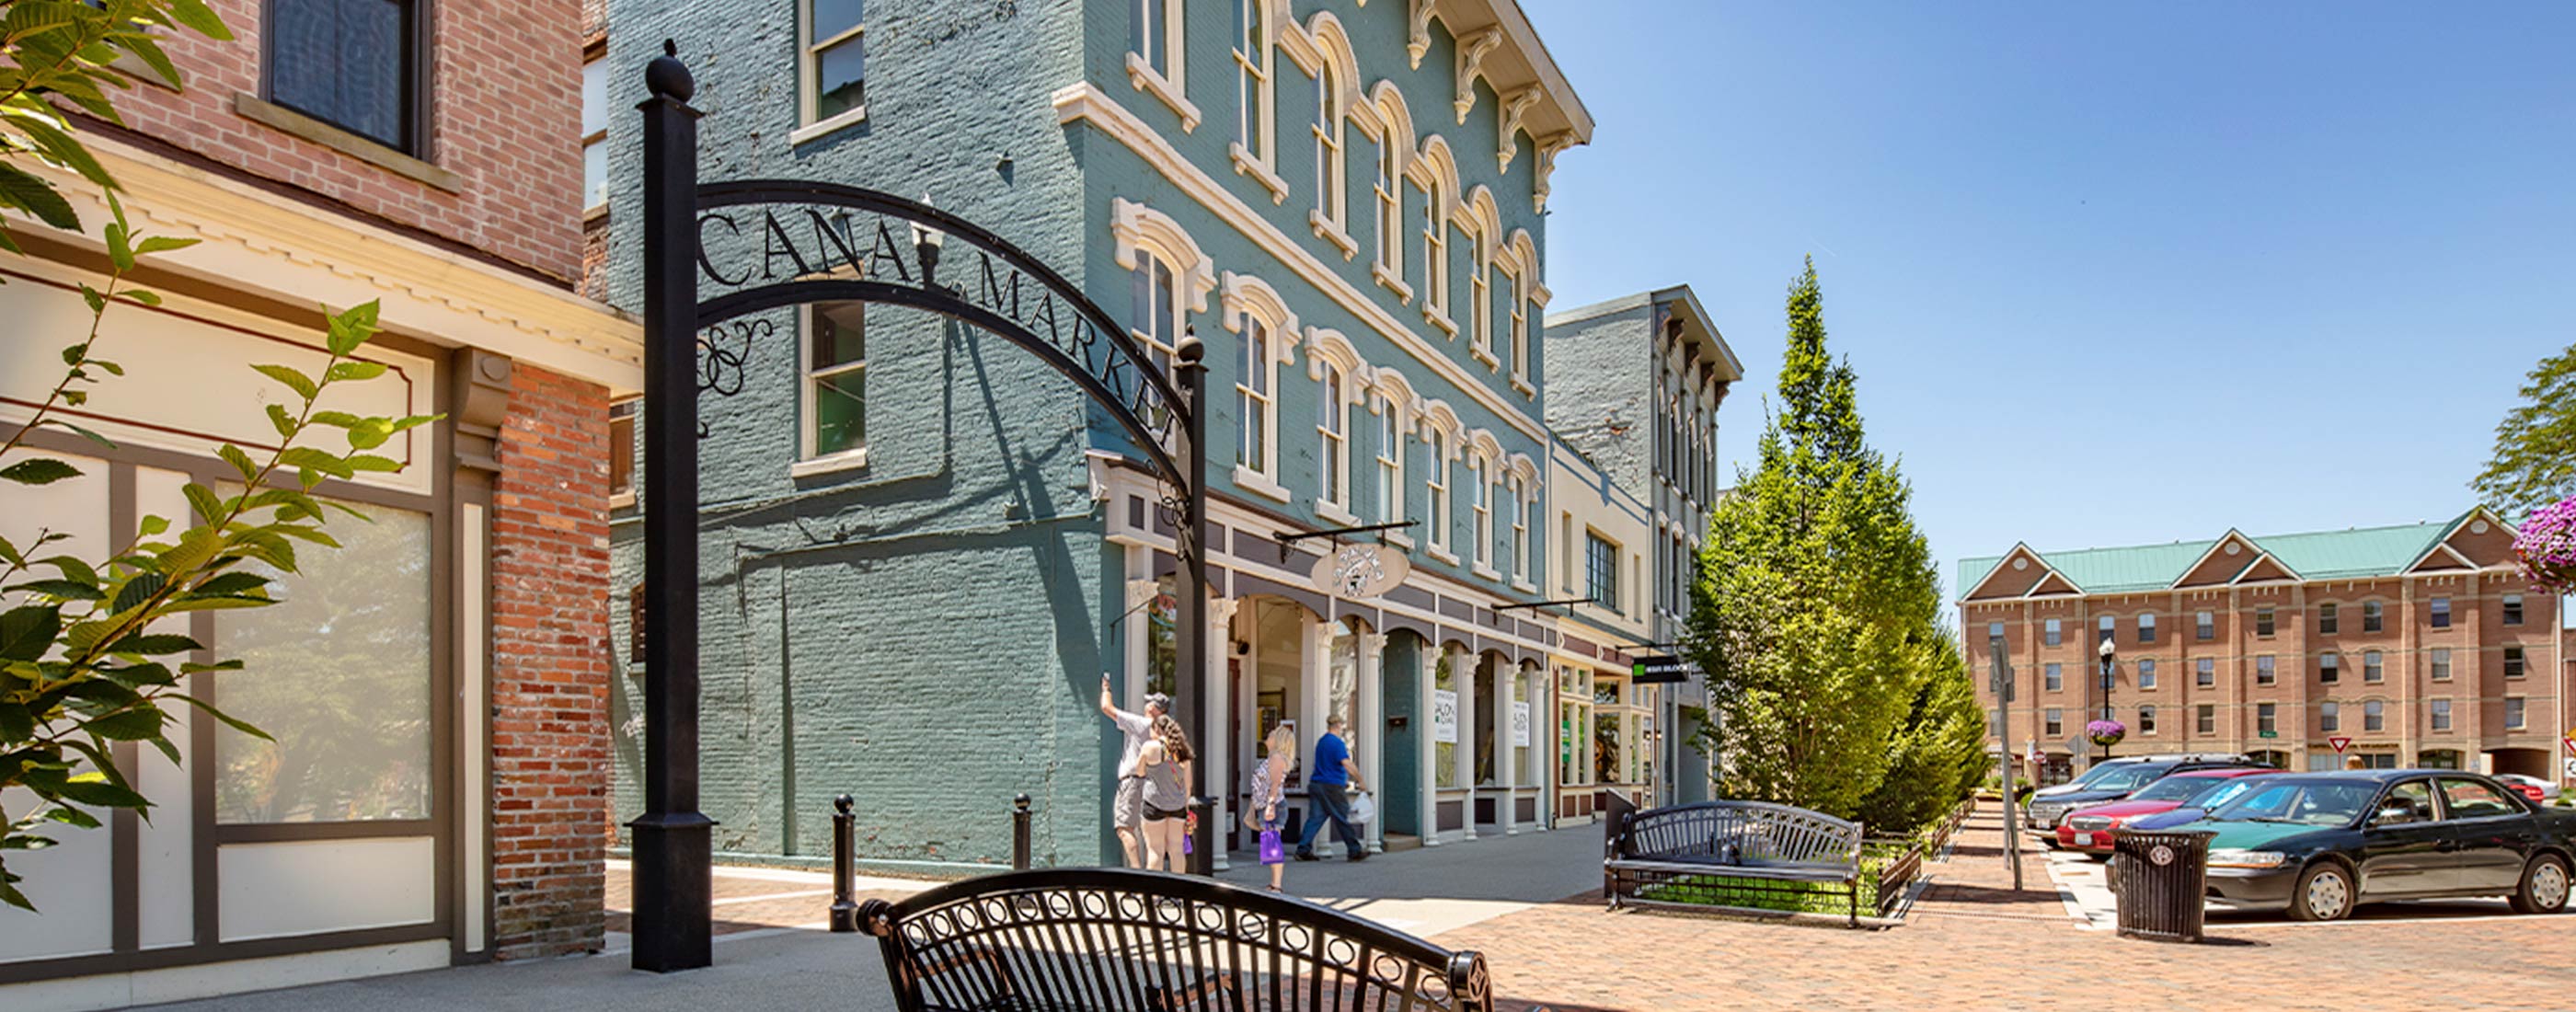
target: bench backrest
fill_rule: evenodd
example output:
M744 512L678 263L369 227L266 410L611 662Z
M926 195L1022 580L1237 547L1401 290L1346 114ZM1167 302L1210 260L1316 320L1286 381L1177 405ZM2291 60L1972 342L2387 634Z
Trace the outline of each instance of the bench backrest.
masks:
M1771 803L1724 801L1652 809L1630 816L1621 832L1611 842L1612 859L1698 858L1731 857L1745 864L1852 864L1857 858L1864 837L1862 824L1805 809Z
M1044 869L993 875L944 885L894 903L871 899L860 909L860 923L879 940L899 1007L906 1012L1043 1012L1060 1009L1129 1012L1367 1009L1376 1012L1490 1012L1490 987L1485 963L1478 953L1450 951L1358 917L1305 901L1189 876L1119 869Z

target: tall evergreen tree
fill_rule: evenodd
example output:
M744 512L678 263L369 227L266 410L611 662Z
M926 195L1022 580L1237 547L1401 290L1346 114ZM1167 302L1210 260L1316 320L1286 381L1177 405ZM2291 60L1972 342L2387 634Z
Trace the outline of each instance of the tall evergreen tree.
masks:
M1787 344L1779 381L1780 401L1759 443L1759 463L1716 508L1694 586L1690 646L1708 680L1716 720L1701 744L1721 758L1725 792L1733 797L1789 803L1847 817L1869 813L1911 821L1921 813L1900 798L1929 789L1933 813L1952 800L1982 752L1982 726L1963 665L1940 625L1936 570L1910 515L1910 489L1897 468L1868 446L1857 406L1855 372L1827 351L1820 286L1811 259L1789 290Z

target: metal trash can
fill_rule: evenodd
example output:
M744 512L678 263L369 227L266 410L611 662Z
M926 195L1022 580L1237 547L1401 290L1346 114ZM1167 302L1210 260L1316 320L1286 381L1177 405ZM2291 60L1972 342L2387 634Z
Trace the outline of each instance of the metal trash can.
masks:
M2215 833L2207 830L2184 832L2113 830L2113 857L2109 875L2116 902L2118 935L2157 941L2200 942L2203 933L2208 845Z

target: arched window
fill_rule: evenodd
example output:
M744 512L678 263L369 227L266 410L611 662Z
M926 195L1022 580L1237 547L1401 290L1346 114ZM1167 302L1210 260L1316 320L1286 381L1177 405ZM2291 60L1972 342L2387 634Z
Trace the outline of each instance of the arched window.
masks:
M1516 473L1512 476L1510 505L1511 509L1512 546L1510 574L1518 582L1525 583L1529 582L1529 559L1530 555L1529 516L1531 505L1529 498L1529 485L1522 475Z
M1405 491L1403 483L1406 430L1404 420L1405 406L1384 393L1373 394L1372 407L1378 418L1375 447L1377 511L1376 522L1396 523L1403 521Z
M1315 212L1335 229L1346 231L1346 192L1343 153L1343 112L1333 64L1328 60L1317 70L1315 95L1316 117L1312 125L1317 186Z
M1471 269L1471 346L1491 365L1499 363L1493 352L1492 314L1492 284L1490 272L1492 261L1492 246L1489 238L1480 231L1475 240Z
M1138 251L1131 273L1131 309L1128 317L1131 334L1145 349L1157 369L1169 376L1179 333L1175 308L1180 299L1177 273L1161 255L1148 251Z
M1348 431L1347 379L1340 365L1329 361L1320 362L1322 377L1317 420L1319 484L1324 503L1346 510L1349 504L1348 473L1349 449Z
M1489 566L1492 553L1492 531L1491 512L1492 485L1491 470L1482 454L1469 454L1472 528L1471 565L1482 570Z
M1424 265L1422 274L1424 311L1453 336L1456 328L1447 318L1449 299L1447 291L1449 274L1447 252L1446 195L1440 181L1434 177L1425 184L1421 231Z
M1388 129L1376 161L1377 177L1375 186L1376 208L1375 226L1378 244L1377 266L1385 276L1401 277L1401 223L1400 168L1398 164L1402 151L1397 142L1394 130Z
M1272 336L1266 323L1259 316L1248 314L1242 322L1237 384L1238 449L1237 465L1267 477L1275 477L1271 471L1270 434L1276 403L1271 387L1272 371L1269 367Z
M1426 435L1429 458L1426 482L1427 499L1426 518L1431 548L1445 553L1449 551L1450 537L1450 522L1448 492L1448 475L1451 452L1451 441L1447 432L1437 427L1431 427Z

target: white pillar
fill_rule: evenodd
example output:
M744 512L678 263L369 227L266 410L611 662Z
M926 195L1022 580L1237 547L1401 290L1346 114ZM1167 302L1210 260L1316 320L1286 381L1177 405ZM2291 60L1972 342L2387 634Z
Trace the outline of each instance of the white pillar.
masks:
M1208 603L1209 629L1205 640L1209 667L1207 704L1201 713L1204 724L1197 737L1200 773L1198 791L1214 800L1207 817L1213 820L1217 836L1221 838L1232 817L1235 788L1230 766L1233 744L1228 734L1232 683L1227 663L1231 650L1231 621L1239 603L1235 598L1214 598ZM1226 851L1219 846L1211 856L1211 868L1221 871L1230 867Z
M1384 796L1382 782L1385 727L1382 676L1382 654L1388 637L1378 632L1358 636L1358 689L1354 732L1358 742L1360 760L1369 789L1377 792L1381 802L1381 814L1366 825L1367 848L1371 853L1383 852Z
M1481 659L1476 653L1461 654L1466 663L1464 667L1456 670L1459 696L1458 747L1453 750L1457 782L1464 788L1462 820L1465 840L1477 839L1476 801L1478 790L1475 766L1475 711L1479 701L1476 691L1476 675Z
M1119 680L1121 691L1118 698L1121 706L1141 709L1151 663L1148 655L1149 625L1148 606L1159 592L1159 582L1152 579L1125 580L1124 659L1122 676ZM1148 563L1138 559L1144 554L1142 549L1130 549L1130 572L1139 571Z
M1420 725L1415 736L1417 783L1417 824L1424 847L1438 846L1436 746L1433 715L1436 668L1444 647L1426 643L1427 648L1416 647L1415 720Z
M1514 662L1507 668L1498 663L1496 671L1495 730L1494 744L1500 794L1497 803L1497 821L1506 836L1517 835L1516 815L1517 791L1517 751L1513 745L1512 731L1514 703L1517 698L1518 663Z

